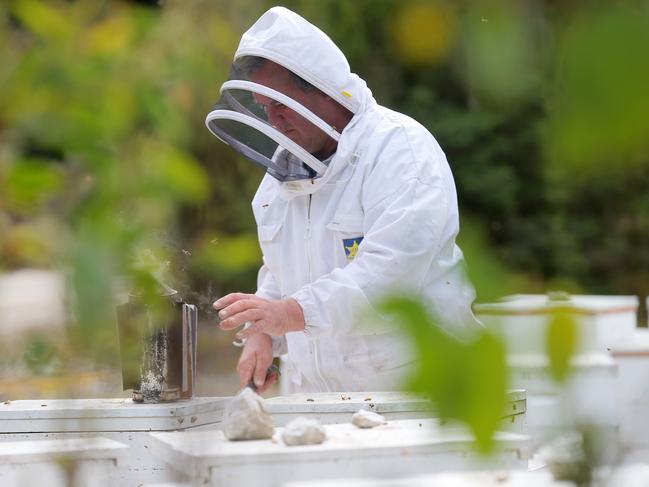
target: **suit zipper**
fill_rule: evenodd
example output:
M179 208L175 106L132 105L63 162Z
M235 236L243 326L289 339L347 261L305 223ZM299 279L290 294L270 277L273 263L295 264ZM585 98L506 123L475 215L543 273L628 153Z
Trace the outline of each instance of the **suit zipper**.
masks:
M308 274L309 282L313 282L311 258L311 237L310 233L311 227L311 216L312 194L308 195L307 217L306 236L306 248L307 256ZM325 392L330 390L330 389L328 384L321 372L319 364L319 356L317 344L317 341L310 338L309 339L310 344L313 349L315 371L318 379L323 383Z
M309 194L308 197L307 216L307 220L306 235L307 236L306 243L307 259L308 271L308 275L309 283L313 281L312 273L311 260L311 238L310 234L311 226L311 218L310 213L311 215L312 194Z

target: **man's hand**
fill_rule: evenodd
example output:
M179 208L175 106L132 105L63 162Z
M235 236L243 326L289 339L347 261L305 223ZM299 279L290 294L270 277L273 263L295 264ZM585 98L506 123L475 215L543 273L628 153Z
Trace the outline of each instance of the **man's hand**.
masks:
M304 330L305 326L304 316L300 305L292 298L281 300L272 300L261 298L255 295L240 293L232 293L221 298L213 304L214 309L221 310L218 315L221 319L220 328L224 330L230 330L238 327L248 322L250 326L235 335L240 339L247 339L255 335L262 333L272 336L280 336L290 332Z
M273 358L272 345L272 340L270 336L264 333L258 333L247 340L240 357L237 367L237 371L240 378L240 385L243 389L253 379L258 393L262 393L278 379L277 373L273 373L266 377L267 369L272 363Z

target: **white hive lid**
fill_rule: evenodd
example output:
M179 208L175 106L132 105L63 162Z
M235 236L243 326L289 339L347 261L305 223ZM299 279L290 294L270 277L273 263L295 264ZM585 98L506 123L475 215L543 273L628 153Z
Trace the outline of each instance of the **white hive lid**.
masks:
M239 441L228 441L222 431L194 431L167 433L151 433L153 454L171 463L182 472L191 476L223 467L244 467L249 468L253 465L286 465L287 471L298 462L332 462L332 466L344 459L384 458L391 461L403 455L431 455L447 452L460 452L464 455L469 454L474 447L473 436L461 427L442 427L436 419L426 419L390 420L384 425L369 429L360 429L349 423L324 425L328 439L320 445L286 446L280 439L283 428L276 428L273 440ZM496 451L521 451L528 447L529 436L512 433L498 432L495 436Z
M130 431L169 431L218 422L221 420L223 409L229 398L225 397L213 397L211 398L199 398L171 403L153 404L138 404L129 399L114 398L104 399L17 400L0 403L0 433L87 432Z
M565 487L575 485L568 482L556 482L548 469L544 469L539 471L511 470L498 469L489 471L457 472L449 472L402 477L393 479L379 479L375 478L357 479L339 479L287 482L281 487L432 487Z
M79 438L31 441L0 442L0 465L12 465L50 461L68 457L79 460L84 459L117 458L130 448L126 445L106 438L97 437L93 438Z
M649 329L645 328L635 330L632 336L629 340L619 343L618 343L611 347L611 353L615 358L624 357L649 357Z
M577 314L593 315L614 313L633 312L637 311L639 301L637 296L609 295L567 295L565 299L552 299L546 294L519 294L507 296L494 303L475 304L474 309L477 315L518 315L547 314L558 310L567 311Z
M353 414L360 409L367 409L381 414L392 413L427 412L432 410L430 399L423 395L408 394L403 392L389 391L380 392L318 393L301 393L269 398L264 401L265 406L270 414L347 413ZM525 400L525 391L518 389L507 391L507 399L508 403Z

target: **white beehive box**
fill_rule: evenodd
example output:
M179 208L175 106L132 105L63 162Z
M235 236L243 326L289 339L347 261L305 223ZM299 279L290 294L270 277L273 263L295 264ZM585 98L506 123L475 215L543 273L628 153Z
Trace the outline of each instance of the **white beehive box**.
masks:
M0 326L0 340L3 345L12 344L20 344L23 338L34 332L48 333L54 341L65 335L65 321L64 276L56 272L32 269L23 269L7 273L0 272L0 316L2 316L2 326ZM18 346L18 351L22 351Z
M47 433L64 432L156 431L164 431L182 429L221 421L224 406L229 398L199 398L171 403L149 404L138 404L129 399L72 399L7 401L0 404L0 433L43 432Z
M521 468L526 466L528 436L512 433L497 433L495 441L497 453L488 459L478 458L473 454L473 437L464 430L457 427L441 427L435 419L391 420L387 424L371 429L359 429L349 423L324 425L328 438L323 444L287 447L281 440L282 427L277 429L273 440L243 441L228 441L221 431L192 431L173 433L153 433L153 453L161 457L193 483L224 487L250 485L261 487L276 486L289 480L308 480L349 477L362 477L371 473L377 477L388 478L453 469L485 468L489 466L501 468Z
M23 400L0 402L0 446L3 442L85 438L100 436L121 442L130 448L129 453L118 469L119 481L116 485L137 485L144 482L160 482L168 480L165 464L150 454L150 431L174 431L200 426L213 426L221 421L223 409L229 398L195 398L191 400L162 404L136 404L130 399Z
M638 299L634 296L570 296L568 300L551 300L545 295L516 295L507 297L499 302L475 306L476 315L489 328L502 336L507 346L510 369L510 386L527 390L527 418L528 430L536 444L554 436L569 427L585 422L599 429L603 435L614 440L619 423L617 365L608 351L618 344L628 342L636 329ZM546 327L557 312L565 313L574 318L578 332L578 347L571 361L571 374L566 384L558 384L549 373L549 363L546 352Z
M607 352L611 347L629 340L632 336L637 324L638 297L634 296L610 296L574 295L565 300L550 300L547 295L514 295L506 297L495 303L478 304L473 307L477 317L490 329L495 331L503 336L511 354L545 354L546 330L548 323L557 312L564 312L573 317L578 326L579 343L577 354Z
M118 485L117 466L128 450L128 446L118 442L104 438L27 441L0 443L0 484L4 487L22 487L44 485L51 487L68 487L73 478L75 487L107 487Z
M322 393L304 393L273 397L265 400L266 409L273 415L276 426L283 426L293 419L299 416L308 416L316 419L323 424L349 423L352 414L361 409L365 409L376 412L382 415L388 420L428 418L435 416L430 400L426 396L409 394L401 392L382 391L384 392ZM503 417L503 429L510 431L525 433L526 428L526 395L524 390L509 390L507 394L507 401Z
M605 353L580 354L572 359L570 375L565 383L559 384L550 376L548 359L540 354L518 355L510 356L508 360L510 367L510 385L525 389L527 393L526 410L527 431L531 436L535 446L563 432L580 424L588 424L601 431L601 434L614 442L619 424L619 409L617 365L612 357Z
M449 472L434 474L411 476L395 479L381 479L368 474L368 479L344 479L290 482L284 483L281 487L576 487L573 482L556 482L549 470L545 469L540 471L529 472L524 470L518 470L506 471L502 470L475 472Z
M542 469L533 471L512 470L508 471L499 470L478 472L451 472L391 479L368 478L363 480L355 479L338 479L334 481L325 480L321 481L287 482L281 487L576 487L575 482L554 480L553 476L549 469ZM646 487L649 483L649 464L628 464L598 468L593 473L594 481L593 485L605 487Z
M510 370L510 382L512 386L526 390L528 398L534 395L558 394L565 389L565 385L557 383L549 373L549 361L546 357L539 355L523 355L519 354L508 356L508 363ZM617 364L610 354L598 353L574 356L570 362L571 367L568 382L570 386L582 389L594 390L598 388L615 389L617 382Z
M636 449L649 449L649 329L638 329L635 333L633 339L626 344L615 346L611 352L618 365L620 406L620 440L622 448L627 450ZM649 461L649 452L645 457L645 461Z

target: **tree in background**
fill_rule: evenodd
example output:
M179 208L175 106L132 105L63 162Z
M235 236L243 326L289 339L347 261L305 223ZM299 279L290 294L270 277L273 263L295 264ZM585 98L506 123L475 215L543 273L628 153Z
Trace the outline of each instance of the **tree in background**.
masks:
M645 295L649 293L649 254L640 243L647 238L648 219L645 191L649 158L649 106L644 92L649 80L649 61L643 51L649 40L647 2L613 2L607 6L594 2L560 3L548 1L504 2L389 1L317 2L294 0L286 3L322 27L346 53L353 69L366 79L380 103L411 115L430 129L446 152L456 178L464 226L460 237L468 251L481 234L494 256L508 271L528 277L511 281L518 291L541 291L552 286L593 293L620 293ZM490 299L499 294L479 285L480 297ZM468 254L470 268L485 250ZM480 269L484 265L496 272L493 265L477 262Z

